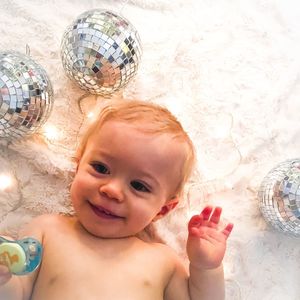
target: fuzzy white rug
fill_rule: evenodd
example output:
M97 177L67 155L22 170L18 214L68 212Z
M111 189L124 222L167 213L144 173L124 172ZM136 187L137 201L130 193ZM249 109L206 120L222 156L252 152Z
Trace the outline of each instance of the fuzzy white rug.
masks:
M29 139L6 147L0 146L0 172L13 175L15 179L13 188L4 192L0 190L0 231L13 234L26 222L36 215L47 212L69 212L68 186L72 176L73 167L70 158L73 154L84 117L78 109L78 99L85 93L65 76L60 59L60 41L65 28L81 13L92 8L107 8L123 15L132 22L139 32L143 47L143 55L138 74L123 91L123 97L150 100L166 105L179 118L194 140L199 156L199 174L195 175L188 187L185 201L175 214L158 224L163 237L183 256L186 236L186 224L190 210L199 210L208 202L223 206L225 219L233 221L236 225L228 244L228 250L224 261L227 299L268 300L295 300L300 298L300 245L299 240L275 231L266 224L258 209L257 192L261 180L270 169L283 160L300 156L300 128L299 123L300 97L300 6L296 0L231 0L219 1L175 0L88 1L74 0L0 0L0 50L17 50L25 53L26 43L30 48L32 58L46 69L53 83L55 94L54 110L45 126L56 126L60 135L55 139L48 139L43 136L43 130ZM83 110L87 111L102 99L91 95L85 99Z

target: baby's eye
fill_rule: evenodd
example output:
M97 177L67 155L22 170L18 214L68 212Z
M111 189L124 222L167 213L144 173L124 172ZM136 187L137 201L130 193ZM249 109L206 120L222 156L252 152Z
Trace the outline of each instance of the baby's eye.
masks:
M138 181L133 181L130 183L133 188L138 191L146 192L150 192L150 190L142 183Z
M92 164L91 164L95 171L102 174L109 174L109 170L108 169L104 164L98 163L94 163Z

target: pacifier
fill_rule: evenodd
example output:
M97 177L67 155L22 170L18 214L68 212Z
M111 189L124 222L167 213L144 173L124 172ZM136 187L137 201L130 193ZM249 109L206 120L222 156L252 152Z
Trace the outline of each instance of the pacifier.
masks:
M35 270L39 265L41 261L42 255L42 246L39 241L33 238L25 238L20 240L14 241L8 240L0 236L0 264L5 265L9 268L10 272L15 275L24 275L29 273Z

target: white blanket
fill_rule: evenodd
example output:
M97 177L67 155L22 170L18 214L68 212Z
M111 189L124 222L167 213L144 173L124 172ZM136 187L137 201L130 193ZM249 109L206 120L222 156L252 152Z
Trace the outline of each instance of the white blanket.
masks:
M143 47L143 55L138 74L123 91L123 97L150 100L167 106L181 121L194 140L198 153L198 170L187 187L186 198L175 214L160 222L159 227L162 237L184 257L186 226L189 214L194 210L200 210L207 202L223 206L225 222L230 219L235 225L224 261L227 299L268 300L295 300L300 298L300 246L299 239L290 237L274 230L266 224L258 209L257 191L262 179L269 170L281 161L300 156L300 123L300 6L296 0L244 0L207 1L201 0L134 0L130 1L60 0L0 0L0 50L15 50L25 53L26 44L29 45L32 58L46 69L54 86L55 96L54 109L45 126L55 126L60 134L54 139L46 138L42 130L27 140L0 147L0 172L15 177L12 189L0 192L0 231L12 235L35 215L52 212L71 212L68 189L74 167L70 159L73 154L84 117L78 109L78 99L85 93L67 78L62 67L60 57L60 41L66 27L81 13L92 8L107 8L123 15L132 22L139 32ZM101 97L89 96L82 102L85 113L91 110L95 104L101 102Z

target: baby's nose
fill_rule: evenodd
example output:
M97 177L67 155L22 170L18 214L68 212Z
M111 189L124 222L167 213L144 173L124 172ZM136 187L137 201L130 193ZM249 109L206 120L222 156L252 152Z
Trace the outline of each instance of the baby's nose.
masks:
M124 200L122 185L119 181L115 180L110 180L110 181L100 186L99 190L101 194L102 194L111 199L121 202Z

